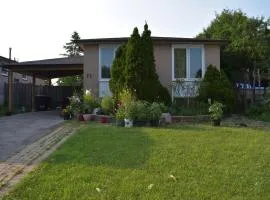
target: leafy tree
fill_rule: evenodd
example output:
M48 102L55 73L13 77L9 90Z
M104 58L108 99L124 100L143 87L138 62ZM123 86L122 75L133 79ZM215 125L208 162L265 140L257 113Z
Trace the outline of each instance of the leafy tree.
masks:
M62 47L65 49L66 53L61 55L63 55L69 57L77 56L81 56L82 54L82 50L77 43L80 38L79 34L75 31L74 31L71 36L70 42L68 42ZM71 76L63 77L58 79L57 84L61 86L67 86L80 87L82 90L83 84L83 79L82 75L74 75L76 76Z
M269 59L270 46L269 44L270 40L270 36L269 31L270 19L267 20L263 17L259 18L249 17L244 13L240 10L232 10L224 9L221 13L216 15L216 17L206 29L201 33L197 36L198 38L215 39L225 39L229 41L229 44L222 48L221 57L221 65L224 70L232 81L240 81L244 79L244 73L250 72L249 73L250 76L256 67L268 66L265 63ZM264 66L259 64L259 63L264 63Z

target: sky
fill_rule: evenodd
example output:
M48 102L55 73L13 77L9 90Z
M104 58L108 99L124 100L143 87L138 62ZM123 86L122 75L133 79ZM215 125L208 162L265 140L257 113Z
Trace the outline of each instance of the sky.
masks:
M63 45L68 42L73 31L77 31L82 39L110 37L125 37L130 35L134 27L137 26L141 32L146 20L153 36L184 37L194 37L210 24L211 20L215 18L215 13L219 13L224 9L239 9L251 16L263 16L270 17L270 0L264 0L183 0L81 0L0 0L0 56L9 57L9 47L12 47L12 57L21 62L23 61L45 59L61 57L60 54L64 53Z

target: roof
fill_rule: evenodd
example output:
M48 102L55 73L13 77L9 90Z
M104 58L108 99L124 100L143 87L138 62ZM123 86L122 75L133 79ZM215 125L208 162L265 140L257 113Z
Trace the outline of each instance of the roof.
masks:
M37 60L31 61L27 61L14 64L9 65L11 66L17 66L28 65L26 66L35 65L70 65L83 64L83 56L75 56L71 57L57 58L51 59Z
M10 59L2 56L0 56L0 64L2 60L3 61L6 63L17 63L17 61L13 60Z
M228 41L226 40L221 40L207 39L189 38L170 37L159 37L153 36L152 38L153 42L162 43L188 43L207 44L215 44L219 45L228 43ZM117 38L105 38L87 39L82 39L78 41L78 44L82 46L88 44L102 44L102 43L106 44L119 43L123 43L128 41L129 37L119 37Z
M39 78L45 79L46 78L55 78L74 75L82 74L83 72L83 56L72 56L74 57L70 57L58 58L41 60L29 61L12 64L7 64L6 67L14 72L22 73L25 74L30 75L30 76L34 74Z

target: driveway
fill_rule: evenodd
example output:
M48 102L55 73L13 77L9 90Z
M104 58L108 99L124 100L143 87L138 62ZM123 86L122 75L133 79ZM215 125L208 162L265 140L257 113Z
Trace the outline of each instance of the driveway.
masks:
M58 113L54 111L45 111L43 112L35 112L20 114L15 115L7 117L1 117L0 120L0 161L4 161L11 155L18 151L25 146L30 144L48 133L63 122L62 118L60 118Z

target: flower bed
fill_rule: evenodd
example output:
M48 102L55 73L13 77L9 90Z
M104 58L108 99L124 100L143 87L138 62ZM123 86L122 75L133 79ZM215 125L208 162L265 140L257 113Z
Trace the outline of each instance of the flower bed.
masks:
M172 123L187 122L199 122L210 121L210 116L208 115L196 115L192 116L172 116Z

